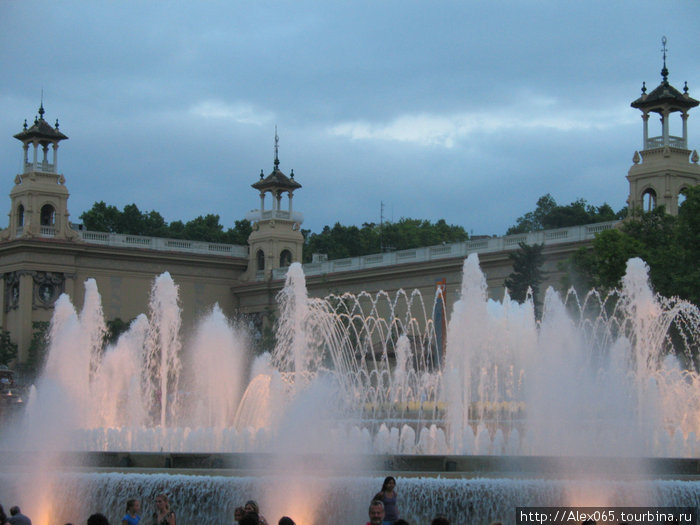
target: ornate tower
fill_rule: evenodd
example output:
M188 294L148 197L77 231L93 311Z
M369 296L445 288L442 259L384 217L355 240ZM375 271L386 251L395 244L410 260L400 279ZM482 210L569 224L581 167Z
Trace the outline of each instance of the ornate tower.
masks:
M247 278L251 280L261 275L270 278L273 269L287 267L293 262L301 262L304 239L300 229L304 217L301 213L292 211L293 192L302 186L294 178L293 169L288 177L279 170L279 138L275 131L275 154L273 171L266 177L261 169L260 180L251 186L260 192L260 208L248 213L246 218L253 223L253 230L248 239L250 251ZM282 199L285 193L288 197L288 209L282 210ZM271 196L270 208L266 209L265 201L268 192Z
M44 120L45 111L42 103L32 126L28 127L25 119L23 131L13 136L23 143L23 156L20 173L15 178L15 185L11 191L11 210L9 214L9 228L2 232L2 238L6 240L22 237L45 237L65 239L74 239L79 236L71 230L68 217L67 202L69 195L63 175L58 173L57 154L60 141L69 138L59 131L58 119L53 127ZM49 160L49 148L52 154Z
M643 127L643 150L634 152L633 163L627 175L630 187L628 205L631 215L643 211L649 211L662 204L668 213L675 215L678 213L679 197L685 188L700 184L700 170L698 152L688 149L687 124L689 110L700 103L696 100L690 97L686 83L682 93L669 84L666 63L666 37L662 38L663 50L663 67L661 71L662 83L647 95L645 82L643 84L641 97L631 103L632 107L642 111ZM650 137L648 127L650 113L660 114L661 136ZM680 136L670 135L670 118L673 113L680 113L682 131Z

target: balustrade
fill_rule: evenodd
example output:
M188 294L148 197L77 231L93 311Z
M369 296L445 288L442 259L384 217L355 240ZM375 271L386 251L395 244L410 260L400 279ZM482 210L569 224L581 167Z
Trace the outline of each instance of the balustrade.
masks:
M343 272L413 262L420 262L451 257L463 257L470 253L491 253L506 250L515 250L520 242L551 244L592 240L597 233L614 227L617 221L580 226L500 237L495 237L407 250L304 264L305 275L319 275L336 271ZM224 255L244 258L248 258L248 247L245 246L116 234L81 230L79 234L83 242L127 247L140 246L155 250ZM279 268L272 271L273 279L284 279L287 268ZM55 236L55 229L51 227L42 227L41 234L45 236ZM256 280L265 280L265 271L256 272ZM279 210L267 210L272 214L290 214ZM23 227L17 227L17 236L21 235Z
M54 237L56 233L56 229L52 226L40 226L40 235L43 237Z
M647 139L645 147L647 149L659 148L664 147L664 140L663 136L658 136L656 137L651 137ZM685 140L681 137L675 136L668 136L668 145L672 147L687 149L687 144Z
M55 165L47 161L37 161L36 163L32 162L24 162L24 171L25 173L34 171L51 173L55 173Z
M457 243L379 254L375 254L358 257L311 263L303 265L304 272L306 276L319 275L336 271L354 271L366 268L371 268L416 262L420 262L450 257L464 257L470 253L492 253L500 251L511 251L517 249L520 242L529 244L542 243L546 245L568 242L579 242L593 239L597 233L613 228L619 221L608 222L550 230L534 232L525 235L521 234L474 240ZM286 268L280 268L273 271L273 279L284 279L286 275Z
M224 255L244 258L248 258L248 247L244 246L183 240L109 233L80 230L79 235L84 242L114 246L132 247L137 246L160 251L178 251L192 253Z

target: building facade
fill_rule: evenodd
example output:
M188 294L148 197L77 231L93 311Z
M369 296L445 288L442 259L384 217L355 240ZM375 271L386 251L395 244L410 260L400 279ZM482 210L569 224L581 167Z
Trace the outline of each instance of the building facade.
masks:
M689 111L699 105L698 101L690 97L686 82L682 93L668 82L669 71L666 66L665 39L664 37L664 57L661 83L649 93L644 82L641 96L630 104L642 112L643 128L642 150L634 153L633 164L627 175L630 189L627 203L631 216L663 206L668 213L677 215L679 205L683 197L683 189L700 184L700 158L696 150L691 151L688 146L688 125ZM661 134L657 136L649 136L649 118L654 113L659 115L661 127ZM671 135L671 121L675 113L680 117L681 135Z
M129 321L147 310L151 285L157 276L167 271L179 287L183 330L189 330L201 316L218 304L228 318L245 315L262 325L276 308L276 296L283 286L287 266L301 260L304 241L301 231L302 215L292 207L294 192L302 187L291 172L289 177L280 170L276 135L273 171L252 184L260 199L260 208L248 214L254 228L245 246L124 235L75 229L69 220L67 179L58 170L58 144L69 138L59 130L58 120L53 127L45 120L43 103L33 124L14 136L22 143L23 171L16 175L11 193L8 227L0 233L0 326L19 347L19 362L26 360L37 322L49 322L56 300L65 292L79 311L84 298L84 281L94 279L101 295L105 319ZM331 293L417 290L432 301L438 282L445 287L448 310L459 294L464 259L471 253L478 253L491 298L502 299L505 280L513 269L509 256L521 242L544 244L545 267L548 277L544 285L558 285L561 275L559 263L593 240L597 232L616 226L614 222L486 239L329 261L317 261L304 265L309 295L321 297ZM670 85L664 59L661 84L648 95L644 86L640 97L631 104L642 112L644 130L643 149L634 155L634 163L627 176L630 185L628 204L632 212L664 204L666 211L675 215L684 187L700 184L700 169L697 152L688 149L687 124L688 112L699 104L689 96L687 86L682 93ZM661 115L662 135L649 138L648 122L651 112ZM668 121L677 112L682 120L682 136L670 135Z

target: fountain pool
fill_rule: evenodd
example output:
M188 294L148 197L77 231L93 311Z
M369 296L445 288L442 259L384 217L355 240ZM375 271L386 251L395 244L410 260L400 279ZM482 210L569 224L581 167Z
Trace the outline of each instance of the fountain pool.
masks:
M291 265L279 302L275 350L250 360L251 334L246 325L228 320L216 305L189 338L182 338L176 285L167 273L155 279L148 313L138 317L114 346L102 348L105 323L96 282L87 280L84 304L79 314L65 295L57 301L50 331L50 347L46 367L14 432L2 434L2 450L35 452L34 467L10 476L35 476L38 465L51 465L56 453L64 451L135 451L269 453L278 458L272 476L225 478L61 473L42 484L35 481L22 483L52 494L45 509L56 509L56 500L96 498L112 508L131 491L144 497L167 486L180 505L216 507L214 522L229 511L221 493L232 503L255 491L270 509L276 493L285 492L287 505L299 499L312 506L323 505L321 484L341 487L352 510L344 510L344 499L333 504L340 516L352 515L350 523L362 519L377 479L361 475L370 454L447 455L490 455L623 458L700 456L700 381L697 368L700 327L698 307L683 301L656 296L649 287L646 266L641 260L631 260L620 290L604 298L595 292L564 297L547 290L540 321L535 321L533 301L518 304L506 297L500 302L487 299L485 279L474 254L465 261L463 282L444 334L433 318L435 298L424 299L416 292L335 295L321 299L308 297L301 265ZM513 502L557 505L586 500L600 505L660 501L698 502L698 482L610 480L608 475L590 481L518 480L461 481L408 478L400 483L406 503L416 506L411 515L425 519L419 508L440 511L440 504L465 505L479 516L509 521L502 513ZM280 473L304 471L293 459L311 453L355 459L335 464L334 474L304 478L305 491L296 492L300 482ZM307 523L324 523L329 512L305 517ZM4 473L0 485L7 494L16 486ZM509 494L498 504L481 493ZM67 501L60 512L74 516ZM360 512L353 494L362 492ZM649 479L640 466L639 479Z

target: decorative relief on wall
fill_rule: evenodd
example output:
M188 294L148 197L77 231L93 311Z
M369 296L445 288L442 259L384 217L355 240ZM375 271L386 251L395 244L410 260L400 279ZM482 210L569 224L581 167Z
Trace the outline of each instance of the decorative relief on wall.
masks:
M62 273L48 272L31 272L33 279L33 299L32 308L52 308L54 303L64 290L65 286L65 275Z
M19 272L9 272L4 274L3 278L4 280L4 299L5 297L4 306L5 312L19 308L20 277Z

